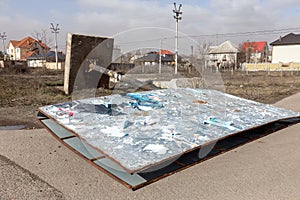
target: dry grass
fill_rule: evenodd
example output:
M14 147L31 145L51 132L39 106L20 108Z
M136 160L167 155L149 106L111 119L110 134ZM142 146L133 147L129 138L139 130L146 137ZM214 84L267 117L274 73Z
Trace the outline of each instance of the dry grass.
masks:
M27 125L27 128L41 127L36 119L36 113L39 106L47 105L71 100L71 97L64 94L62 90L63 82L63 71L56 71L41 69L28 69L20 73L20 71L9 71L0 69L0 122L0 126L7 125L14 125L23 124ZM223 72L221 73L225 88L225 92L238 96L264 103L272 104L284 98L300 91L300 76L294 73L292 76L290 72L284 72L281 77L280 72L272 72L269 77L266 72L251 72L247 75L243 72L235 72L232 74L229 72ZM97 95L109 95L112 91L97 91Z
M31 72L24 73L20 74L1 72L0 79L0 91L1 95L0 100L0 106L3 107L28 106L37 106L55 103L61 101L65 101L69 99L59 88L59 86L62 86L63 82L62 83L63 76L62 72L58 72L53 75L53 71L41 70L31 70Z
M296 93L300 91L300 75L293 75L289 72L282 73L282 77L280 72L272 72L270 76L265 72L252 72L247 75L243 72L235 72L232 76L230 72L222 74L222 76L226 90L226 92L234 95L253 100L264 103L272 104L286 97Z

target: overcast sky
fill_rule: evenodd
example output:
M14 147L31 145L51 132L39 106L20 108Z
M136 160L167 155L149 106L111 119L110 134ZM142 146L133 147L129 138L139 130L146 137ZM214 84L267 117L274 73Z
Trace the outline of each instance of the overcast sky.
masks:
M174 1L164 0L106 0L51 0L46 1L36 0L0 0L0 33L6 32L7 36L7 42L12 39L18 40L31 35L35 32L44 29L48 30L48 37L53 39L53 35L50 30L50 23L58 23L61 30L58 36L59 40L59 49L64 51L66 44L66 33L70 32L84 34L102 36L117 37L125 33L128 37L133 35L135 41L142 41L150 38L154 38L157 28L149 29L149 27L159 27L166 30L157 37L170 37L175 34L175 22L172 11ZM237 44L247 40L252 41L265 40L269 43L277 39L280 35L284 35L291 32L297 33L300 29L281 31L280 33L276 32L262 32L258 34L251 33L247 34L229 36L227 33L240 33L294 28L300 27L300 0L294 0L208 0L201 1L197 0L182 0L181 2L177 1L177 4L182 4L182 19L179 23L179 27L180 35L184 35L188 36L196 42L210 42L214 44L220 43L228 39ZM140 29L144 27L148 27L143 32L127 31L134 29Z

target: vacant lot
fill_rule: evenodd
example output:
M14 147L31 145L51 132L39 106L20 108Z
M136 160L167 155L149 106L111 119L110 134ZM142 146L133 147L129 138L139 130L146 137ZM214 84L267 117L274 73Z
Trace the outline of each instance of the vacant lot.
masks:
M34 128L40 128L41 126L36 119L37 110L40 106L62 102L71 100L71 97L64 94L62 90L63 84L63 71L54 71L43 69L9 70L5 69L0 69L0 126L13 125L26 125L27 129ZM300 77L296 72L292 74L288 72L281 73L273 72L268 76L266 72L252 72L247 75L243 72L223 72L221 73L226 92L238 96L264 103L274 103L277 101L300 91ZM110 94L109 90L100 91L100 94Z
M225 87L226 92L234 95L253 100L264 103L272 104L286 97L296 93L300 92L300 73L294 72L295 73L287 72L271 72L269 76L266 72L251 72L247 75L243 72L234 72L233 76L230 72L222 73L222 77Z

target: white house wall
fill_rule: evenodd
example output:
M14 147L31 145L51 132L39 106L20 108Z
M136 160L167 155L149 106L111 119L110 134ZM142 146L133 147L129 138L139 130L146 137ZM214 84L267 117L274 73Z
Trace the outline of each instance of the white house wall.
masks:
M291 62L300 62L300 45L288 45L284 46L273 46L272 55L272 63L277 63L282 62L286 63Z
M232 54L227 53L221 54L221 53L219 54L210 54L209 57L210 61L215 61L215 63L220 62L218 63L222 63L235 64L236 62L237 57L236 53L232 53ZM227 60L223 60L224 56L226 59Z
M19 48L15 48L15 53L16 59L14 60L20 60L21 58L21 49Z
M42 60L29 60L31 61L27 61L28 66L31 67L43 67L43 63L44 64Z
M10 59L15 60L16 58L14 46L10 43L8 48L7 51L8 56L9 54Z

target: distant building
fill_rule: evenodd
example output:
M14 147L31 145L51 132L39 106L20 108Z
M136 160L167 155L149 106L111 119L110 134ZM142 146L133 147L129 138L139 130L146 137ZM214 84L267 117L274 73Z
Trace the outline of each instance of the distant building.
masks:
M49 51L44 55L36 53L26 58L27 62L27 65L30 67L43 67L50 68L46 65L50 65L50 63L52 63L56 62L55 52L53 51ZM58 62L60 66L59 68L62 69L62 63L66 62L65 61L65 54L61 53L63 52L58 52L57 54L58 58Z
M118 46L114 46L113 49L112 59L113 63L121 63L121 54L122 56L121 52L121 48Z
M160 59L159 58L160 54L161 56L161 64L164 65L169 65L169 66L173 64L174 60L174 53L170 51L166 50L161 50L161 54L160 52L150 52L143 56L135 60L135 63L138 64L147 66L151 66L159 64Z
M283 63L300 62L300 53L299 55L300 49L300 34L297 34L291 33L284 36L273 42L269 45L272 45L272 63L278 63L282 62Z
M237 66L237 55L239 52L239 50L237 46L231 42L230 41L226 41L216 47L211 47L211 49L208 54L209 54L209 60L210 65L212 64L219 68L233 68Z
M10 40L7 46L7 53L9 57L10 60L25 60L29 57L35 54L45 55L50 49L48 46L41 41L36 40L31 37L27 37L20 40Z
M242 45L242 50L245 54L246 61L247 63L264 62L268 62L269 49L266 41L260 41L258 42L244 42Z

